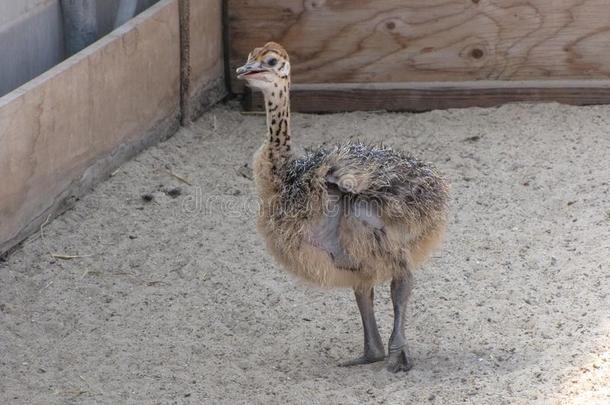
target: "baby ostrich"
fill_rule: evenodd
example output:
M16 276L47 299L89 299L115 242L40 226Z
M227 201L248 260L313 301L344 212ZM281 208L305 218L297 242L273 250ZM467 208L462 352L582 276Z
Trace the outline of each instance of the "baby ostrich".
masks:
M412 366L404 333L404 314L412 283L411 271L426 258L441 239L446 221L448 186L434 168L420 161L384 146L370 146L359 143L350 143L309 152L303 157L294 156L291 147L289 90L290 82L290 65L287 53L280 45L271 42L251 52L245 65L237 69L238 78L246 80L249 86L263 91L267 117L267 137L254 158L255 180L261 203L257 226L273 256L291 272L310 282L326 287L352 287L361 314L364 332L364 354L357 359L341 364L346 366L376 362L384 359L385 351L377 326L373 309L375 284L390 280L394 314L393 331L389 340L387 369L393 372L409 370Z

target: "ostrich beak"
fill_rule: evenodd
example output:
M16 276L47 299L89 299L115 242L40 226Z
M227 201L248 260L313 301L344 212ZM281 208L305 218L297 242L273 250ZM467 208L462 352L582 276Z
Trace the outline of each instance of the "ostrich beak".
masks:
M254 61L246 64L236 69L237 77L239 79L244 79L248 76L266 72L267 70L262 66L260 62Z

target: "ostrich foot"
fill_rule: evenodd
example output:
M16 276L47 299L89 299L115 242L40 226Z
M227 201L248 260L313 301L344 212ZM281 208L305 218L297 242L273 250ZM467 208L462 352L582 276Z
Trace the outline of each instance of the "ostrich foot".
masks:
M410 357L409 351L406 345L402 347L394 350L390 349L388 357L388 361L386 367L387 370L393 373L397 373L401 371L405 372L409 371L412 367L413 363Z
M355 290L356 301L361 315L363 325L364 337L364 352L362 356L338 365L343 367L366 364L382 361L385 356L385 350L377 326L373 309L374 301L374 290L371 286L367 291Z
M359 357L339 364L339 367L348 367L373 363L383 361L385 357L383 346L374 350L370 350L366 353Z

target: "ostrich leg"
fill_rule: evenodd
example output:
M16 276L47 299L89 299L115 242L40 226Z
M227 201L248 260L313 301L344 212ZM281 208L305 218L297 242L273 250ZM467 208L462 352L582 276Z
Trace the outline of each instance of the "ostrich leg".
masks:
M388 347L388 358L387 369L392 372L407 371L412 367L409 351L404 332L404 321L407 302L410 295L412 284L412 277L409 270L402 277L393 279L391 283L391 294L394 312L394 324Z
M371 363L383 360L385 356L384 348L377 326L374 313L374 290L372 286L367 291L354 290L357 304L361 315L364 333L364 353L362 356L350 361L340 364L340 366L351 366Z

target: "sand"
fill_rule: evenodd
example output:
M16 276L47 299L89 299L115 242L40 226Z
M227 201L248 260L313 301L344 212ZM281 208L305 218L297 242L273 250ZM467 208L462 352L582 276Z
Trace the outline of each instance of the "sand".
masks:
M610 404L610 106L512 105L497 108L437 111L421 114L362 113L294 116L293 132L296 143L306 147L348 139L381 141L433 162L452 182L450 225L444 245L415 275L416 284L408 312L407 332L415 366L408 374L389 374L381 363L353 368L338 368L337 363L359 355L362 343L360 320L351 290L318 290L286 275L267 254L253 224L256 205L247 165L262 138L263 116L241 114L234 105L218 106L188 128L124 165L110 178L0 262L0 404ZM377 315L384 341L389 337L392 319L388 285L376 288ZM82 256L69 261L51 254Z

